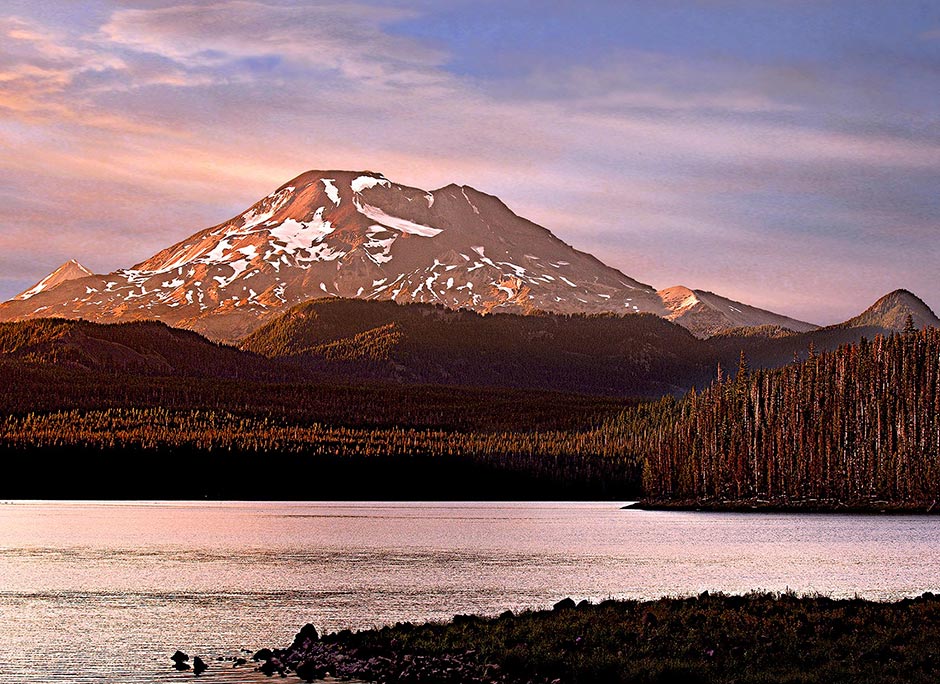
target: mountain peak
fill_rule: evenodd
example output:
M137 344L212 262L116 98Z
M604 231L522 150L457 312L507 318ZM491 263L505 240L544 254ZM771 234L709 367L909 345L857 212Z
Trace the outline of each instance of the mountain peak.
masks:
M775 326L798 332L804 332L815 329L815 325L787 317L741 303L704 290L695 290L679 285L660 290L658 294L668 312L666 318L685 327L698 337L707 337L736 328L767 326Z
M915 327L919 329L928 326L940 327L940 320L925 302L907 289L897 289L883 296L861 314L844 323L842 327L853 327L872 326L899 331L904 329L908 316L912 317Z
M42 292L47 291L62 283L69 281L94 275L90 270L86 268L75 259L70 259L30 288L15 296L13 300L26 300Z
M677 285L660 290L657 293L663 301L664 305L674 314L680 314L681 312L699 304L699 300L696 295L695 291L687 287L681 285Z

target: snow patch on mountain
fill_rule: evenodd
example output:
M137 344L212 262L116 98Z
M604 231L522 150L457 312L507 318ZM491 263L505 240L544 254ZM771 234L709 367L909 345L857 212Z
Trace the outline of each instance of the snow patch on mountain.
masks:
M269 229L269 234L275 239L280 250L292 254L300 250L308 250L325 236L333 232L333 227L329 221L324 221L322 217L323 213L323 207L319 207L311 221L302 222L291 219L287 219L280 224Z
M295 189L293 186L289 186L269 195L266 199L272 201L261 204L268 204L268 209L260 211L254 207L246 212L241 217L243 221L241 228L246 229L254 227L270 219L290 198Z
M389 215L379 208L368 204L364 204L356 201L355 204L358 211L371 220L377 223L387 227L393 228L403 233L407 233L425 237L434 237L442 232L442 230L425 225L416 223L407 219L402 218Z
M352 180L350 186L353 192L358 194L367 189L369 189L379 185L386 187L391 187L391 182L381 176L362 175Z
M335 179L329 178L324 178L322 181L326 193L329 199L333 202L335 206L340 206L341 200L338 189L335 184Z

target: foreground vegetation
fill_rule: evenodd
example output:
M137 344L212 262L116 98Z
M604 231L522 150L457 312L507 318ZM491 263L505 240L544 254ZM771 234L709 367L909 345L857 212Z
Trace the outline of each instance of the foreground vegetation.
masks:
M814 684L879 684L935 682L940 674L940 597L929 594L892 603L762 594L736 596L704 594L693 598L666 598L650 602L606 601L598 605L561 601L553 611L506 613L496 618L457 616L450 624L403 624L353 633L346 631L318 638L312 627L305 627L288 649L258 653L267 672L294 670L304 679L330 674L352 676L379 682L517 682L581 684L616 683Z

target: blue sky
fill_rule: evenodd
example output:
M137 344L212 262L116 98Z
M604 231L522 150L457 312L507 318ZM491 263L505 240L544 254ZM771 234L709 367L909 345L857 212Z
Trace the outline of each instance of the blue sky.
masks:
M441 1L325 3L260 0L85 2L7 0L0 9L0 297L12 296L70 257L99 272L131 265L192 232L225 220L298 173L311 168L374 169L401 183L433 189L457 181L497 195L516 211L629 275L660 288L683 283L816 322L829 323L852 316L888 290L906 286L940 310L940 2L814 0L643 0L612 2Z

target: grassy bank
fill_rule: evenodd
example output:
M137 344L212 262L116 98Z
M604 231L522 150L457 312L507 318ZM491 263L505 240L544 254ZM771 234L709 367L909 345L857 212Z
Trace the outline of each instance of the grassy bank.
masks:
M657 600L652 602L608 601L595 605L564 600L551 611L507 613L495 618L459 616L447 624L404 624L354 633L346 631L321 637L308 625L287 649L261 654L267 671L289 670L308 680L329 674L382 682L501 682L578 684L703 682L771 684L935 682L940 675L940 597L929 594L892 603L762 594L739 596L705 594L694 598Z

